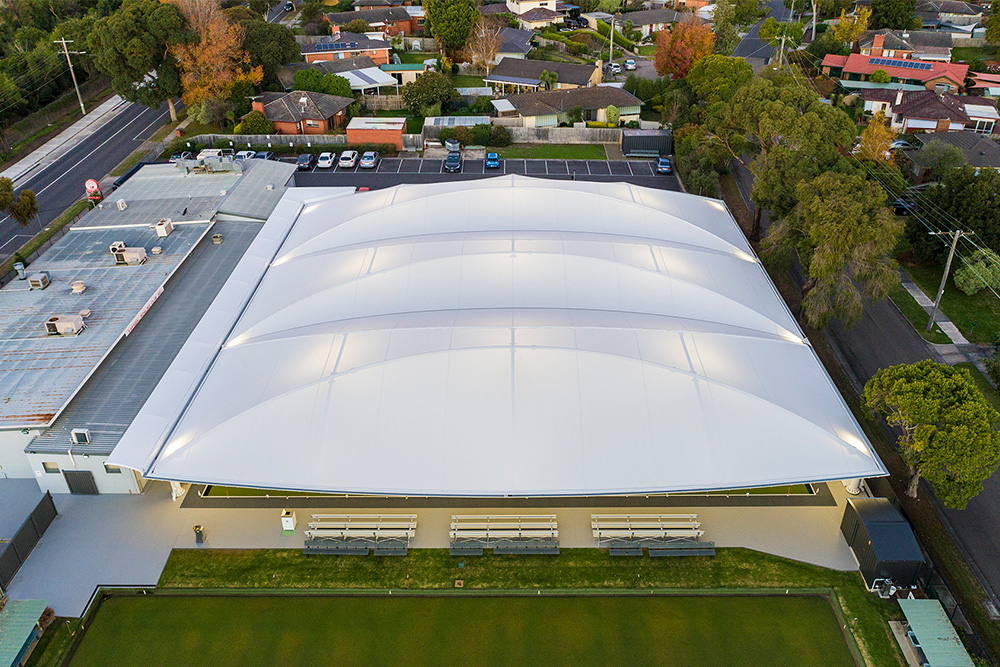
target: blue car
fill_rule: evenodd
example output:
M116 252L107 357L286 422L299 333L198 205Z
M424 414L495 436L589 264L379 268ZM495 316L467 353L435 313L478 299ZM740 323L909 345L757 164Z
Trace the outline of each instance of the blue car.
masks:
M657 159L656 168L656 173L661 174L668 174L672 173L672 166L671 161L669 157L661 157Z
M500 168L500 159L498 153L486 153L485 162L485 168Z

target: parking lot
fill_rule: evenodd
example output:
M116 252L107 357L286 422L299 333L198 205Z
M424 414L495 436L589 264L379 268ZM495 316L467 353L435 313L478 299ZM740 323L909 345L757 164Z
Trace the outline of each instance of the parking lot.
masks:
M645 186L674 190L680 190L675 175L656 175L653 160L553 160L531 159L501 159L499 168L486 169L483 160L463 160L461 173L444 173L444 161L439 159L395 158L383 158L375 169L342 169L338 167L297 172L295 180L297 186L348 185L375 187L386 187L402 183L432 182L449 179L469 179L511 174L568 179L603 181L626 181Z

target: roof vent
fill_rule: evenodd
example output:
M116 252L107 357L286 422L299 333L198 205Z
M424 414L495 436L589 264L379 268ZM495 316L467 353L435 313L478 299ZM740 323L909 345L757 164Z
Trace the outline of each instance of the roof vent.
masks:
M116 202L117 209L120 211L124 211L127 207L127 204L124 199L118 199Z
M89 309L83 309L79 311L80 318L81 317L85 319L91 316L91 310Z
M78 314L70 315L54 316L49 318L44 322L47 335L76 335L83 331L85 327L82 317Z
M30 290L44 290L50 283L50 276L48 272L44 271L39 271L28 276L27 278Z
M86 287L84 281L80 280L72 281L70 285L73 294L81 294L85 291Z
M226 192L228 191L224 189L220 191L220 195L222 196L226 196L228 193Z
M87 445L91 444L91 437L89 429L82 428L71 429L71 442L75 445Z
M267 184L264 188L268 191L273 191L274 189L274 185L272 184Z
M170 235L173 230L172 220L168 218L163 218L155 226L155 230L158 237L164 238Z
M151 248L151 254L154 255L160 255L162 252L162 247L160 246L155 246Z

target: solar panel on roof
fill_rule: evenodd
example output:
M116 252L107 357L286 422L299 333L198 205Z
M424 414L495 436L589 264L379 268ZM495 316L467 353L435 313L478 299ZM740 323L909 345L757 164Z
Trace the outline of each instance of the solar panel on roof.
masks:
M920 70L930 70L933 66L929 63L907 60L901 60L885 58L871 58L869 61L870 64Z

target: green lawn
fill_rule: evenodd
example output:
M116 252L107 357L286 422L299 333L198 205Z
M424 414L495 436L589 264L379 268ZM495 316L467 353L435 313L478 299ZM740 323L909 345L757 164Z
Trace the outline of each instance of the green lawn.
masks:
M997 59L997 49L994 47L982 46L984 47L953 47L952 52L952 62L969 61L973 60L988 61Z
M949 278L941 303L941 311L957 326L964 336L972 342L981 343L990 343L995 335L1000 331L1000 301L990 291L985 289L973 296L968 296L956 288L953 281L953 272L959 265L957 261L952 265L952 274ZM933 266L906 266L905 270L917 285L928 295L935 295L939 285L943 267Z
M607 159L603 144L517 144L498 150L501 158L518 159L580 159L603 160Z
M54 622L46 629L27 662L25 667L61 667L63 655L69 647L80 624L80 619L56 618Z
M638 55L650 57L655 55L656 49L656 44L646 44L637 46Z
M690 667L850 667L854 664L829 601L821 596L704 597L576 596L481 597L452 595L400 597L116 597L105 601L70 664L74 667L157 666L165 667L310 665L439 667L445 665L520 667L531 664L558 667L672 665Z
M145 155L150 151L140 148L131 154L111 171L109 175L113 177L118 177L124 175L127 171L140 162Z
M483 77L480 77L468 75L453 75L451 78L453 87L458 88L484 87L485 85Z
M401 52L397 54L400 56L401 63L406 64L421 64L428 59L436 59L439 55L435 52Z
M921 336L933 344L947 344L952 342L936 323L930 332L926 332L926 326L930 316L903 287L899 283L890 294L890 298L904 316Z
M612 559L606 552L595 549L566 549L558 556L494 556L490 553L478 558L453 558L443 549L412 549L405 558L329 557L306 557L301 550L283 549L249 550L215 550L177 549L172 552L164 568L158 585L163 588L398 589L453 589L456 578L464 580L465 589L677 589L766 588L782 590L789 588L831 588L836 592L846 618L852 619L854 634L873 667L894 667L902 664L886 621L901 616L897 605L868 594L858 573L837 571L745 549L722 548L715 557Z
M1000 393L989 381L975 365L969 362L956 363L955 368L962 368L969 371L974 382L984 395L987 400L996 410L1000 411Z

